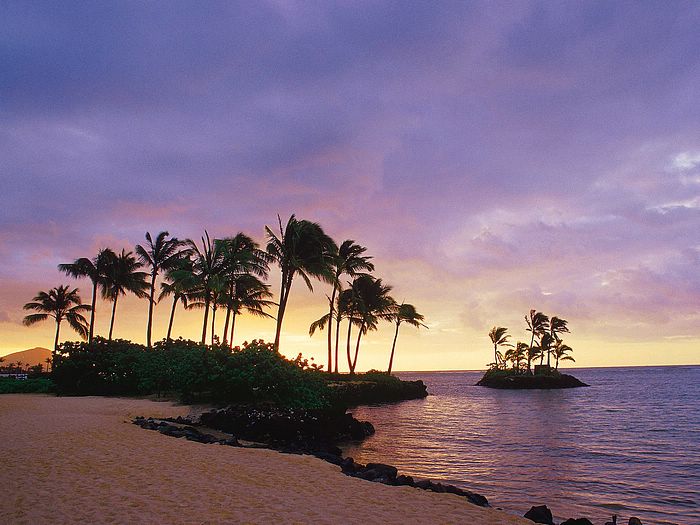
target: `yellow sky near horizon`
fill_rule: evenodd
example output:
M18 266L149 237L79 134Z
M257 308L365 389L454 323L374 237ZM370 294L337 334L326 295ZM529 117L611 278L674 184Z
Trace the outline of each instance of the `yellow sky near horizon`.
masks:
M400 328L393 370L402 371L455 370L479 370L492 360L493 348L486 334L493 324L507 326L514 340L527 340L523 316L525 312L513 312L510 323L494 321L491 325L485 324L481 331L472 327L451 310L452 305L436 300L424 300L415 303L426 318L427 329L418 329L404 324ZM571 334L566 335L565 340L574 350L575 363L566 363L567 367L670 365L699 364L698 339L693 337L661 338L657 340L635 341L597 337L588 331L584 322L579 328L576 321L570 319ZM299 353L325 366L327 350L325 330L309 338L307 326L325 312L325 285L317 284L317 294L312 294L304 289L302 283L295 282L284 323L280 352L292 358ZM51 320L28 328L16 322L1 323L0 356L38 346L52 348L55 326ZM358 371L387 368L395 326L383 322L378 331L363 336L358 363ZM114 336L144 343L147 314L147 302L127 296L119 301ZM239 345L252 339L274 340L275 320L243 315L237 320L234 343ZM173 336L198 340L201 336L203 310L184 311L179 304L176 313ZM155 307L154 338L159 339L165 337L171 303L168 298ZM110 304L100 300L97 311L96 334L106 336L109 325ZM340 369L347 372L346 343L346 326L342 325L340 341ZM64 322L61 340L78 339ZM223 310L217 311L217 334L222 332L224 320ZM353 330L351 345L353 352L357 333ZM81 290L87 290L86 282L81 282Z

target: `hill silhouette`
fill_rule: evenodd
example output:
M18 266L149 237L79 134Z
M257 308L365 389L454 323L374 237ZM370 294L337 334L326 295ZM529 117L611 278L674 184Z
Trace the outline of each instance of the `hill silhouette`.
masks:
M19 360L29 366L33 366L39 364L46 366L45 360L51 357L51 352L49 349L40 347L33 348L8 354L4 356L0 356L4 358L4 365L11 363L15 363Z

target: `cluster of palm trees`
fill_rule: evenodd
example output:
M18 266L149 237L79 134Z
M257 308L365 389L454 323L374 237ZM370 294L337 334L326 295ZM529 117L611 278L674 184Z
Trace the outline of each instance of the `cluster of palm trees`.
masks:
M311 324L310 335L321 329L327 330L328 371L338 371L341 322L347 323L346 352L350 372L354 374L362 336L371 330L376 330L380 321L391 321L396 327L389 364L391 370L399 327L403 322L420 328L424 319L411 304L398 304L389 294L391 287L371 275L374 268L365 248L348 239L338 246L316 222L297 219L293 214L284 226L278 215L279 232L265 226L267 241L265 251L245 233L213 240L206 231L198 243L190 239L180 240L163 231L154 237L146 233L146 243L135 247L134 252L123 250L118 254L108 248L102 248L93 259L85 257L58 266L60 271L74 278L88 278L92 285L92 304L83 304L76 288L62 285L39 294L23 308L36 312L24 317L24 324L29 325L52 318L56 321L55 349L58 345L61 324L64 320L81 336L91 342L95 335L95 313L98 293L112 304L108 338L112 339L119 297L129 293L148 300L148 314L146 326L146 345L151 348L154 306L163 298L172 297L166 340L171 338L174 319L178 303L187 309L198 308L203 310L201 343L211 342L232 346L236 317L243 313L276 319L275 348L279 349L284 316L295 277L299 277L312 292L312 278L331 285L327 314ZM279 265L281 276L279 302L273 302L268 279L271 264ZM224 329L217 335L217 314L222 309L225 313ZM354 326L358 331L353 355L351 351L351 333ZM276 318L265 311L277 305Z
M526 330L530 333L530 344L518 341L515 345L509 342L510 336L507 332L507 328L494 326L488 334L494 347L494 360L488 367L499 369L506 369L511 368L518 372L532 373L532 363L539 359L539 364L543 366L545 355L547 359L547 366L551 368L551 357L555 359L555 369L558 369L559 361L576 361L570 354L573 351L571 347L565 344L562 338L562 334L569 333L568 321L557 316L549 317L533 308L525 318L527 326ZM504 353L499 349L507 349Z

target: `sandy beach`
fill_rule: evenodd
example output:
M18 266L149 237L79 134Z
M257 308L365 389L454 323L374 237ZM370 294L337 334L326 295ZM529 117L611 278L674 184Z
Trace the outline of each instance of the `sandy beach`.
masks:
M200 444L144 430L129 422L135 415L166 416L188 415L190 407L146 400L96 397L63 398L41 395L5 395L0 398L0 448L3 463L2 476L3 496L0 500L0 522L5 523L307 523L419 523L524 524L532 522L495 510L476 507L453 495L432 493L407 487L392 487L343 476L338 467L309 456L286 455L273 451Z

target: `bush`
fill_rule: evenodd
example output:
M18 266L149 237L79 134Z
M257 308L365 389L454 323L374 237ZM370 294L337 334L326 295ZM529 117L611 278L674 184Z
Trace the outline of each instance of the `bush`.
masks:
M216 402L272 403L281 406L304 408L322 408L328 405L327 386L320 372L299 355L295 360L287 359L274 349L273 345L257 340L232 349L222 345L202 345L190 340L160 341L150 350L142 345L123 340L108 341L97 337L92 343L64 343L55 358L53 375L59 394L88 395L138 395L174 393L183 401L190 402L194 400Z
M21 393L49 393L54 391L54 384L52 380L44 378L38 378L22 380L11 378L0 378L0 394Z

